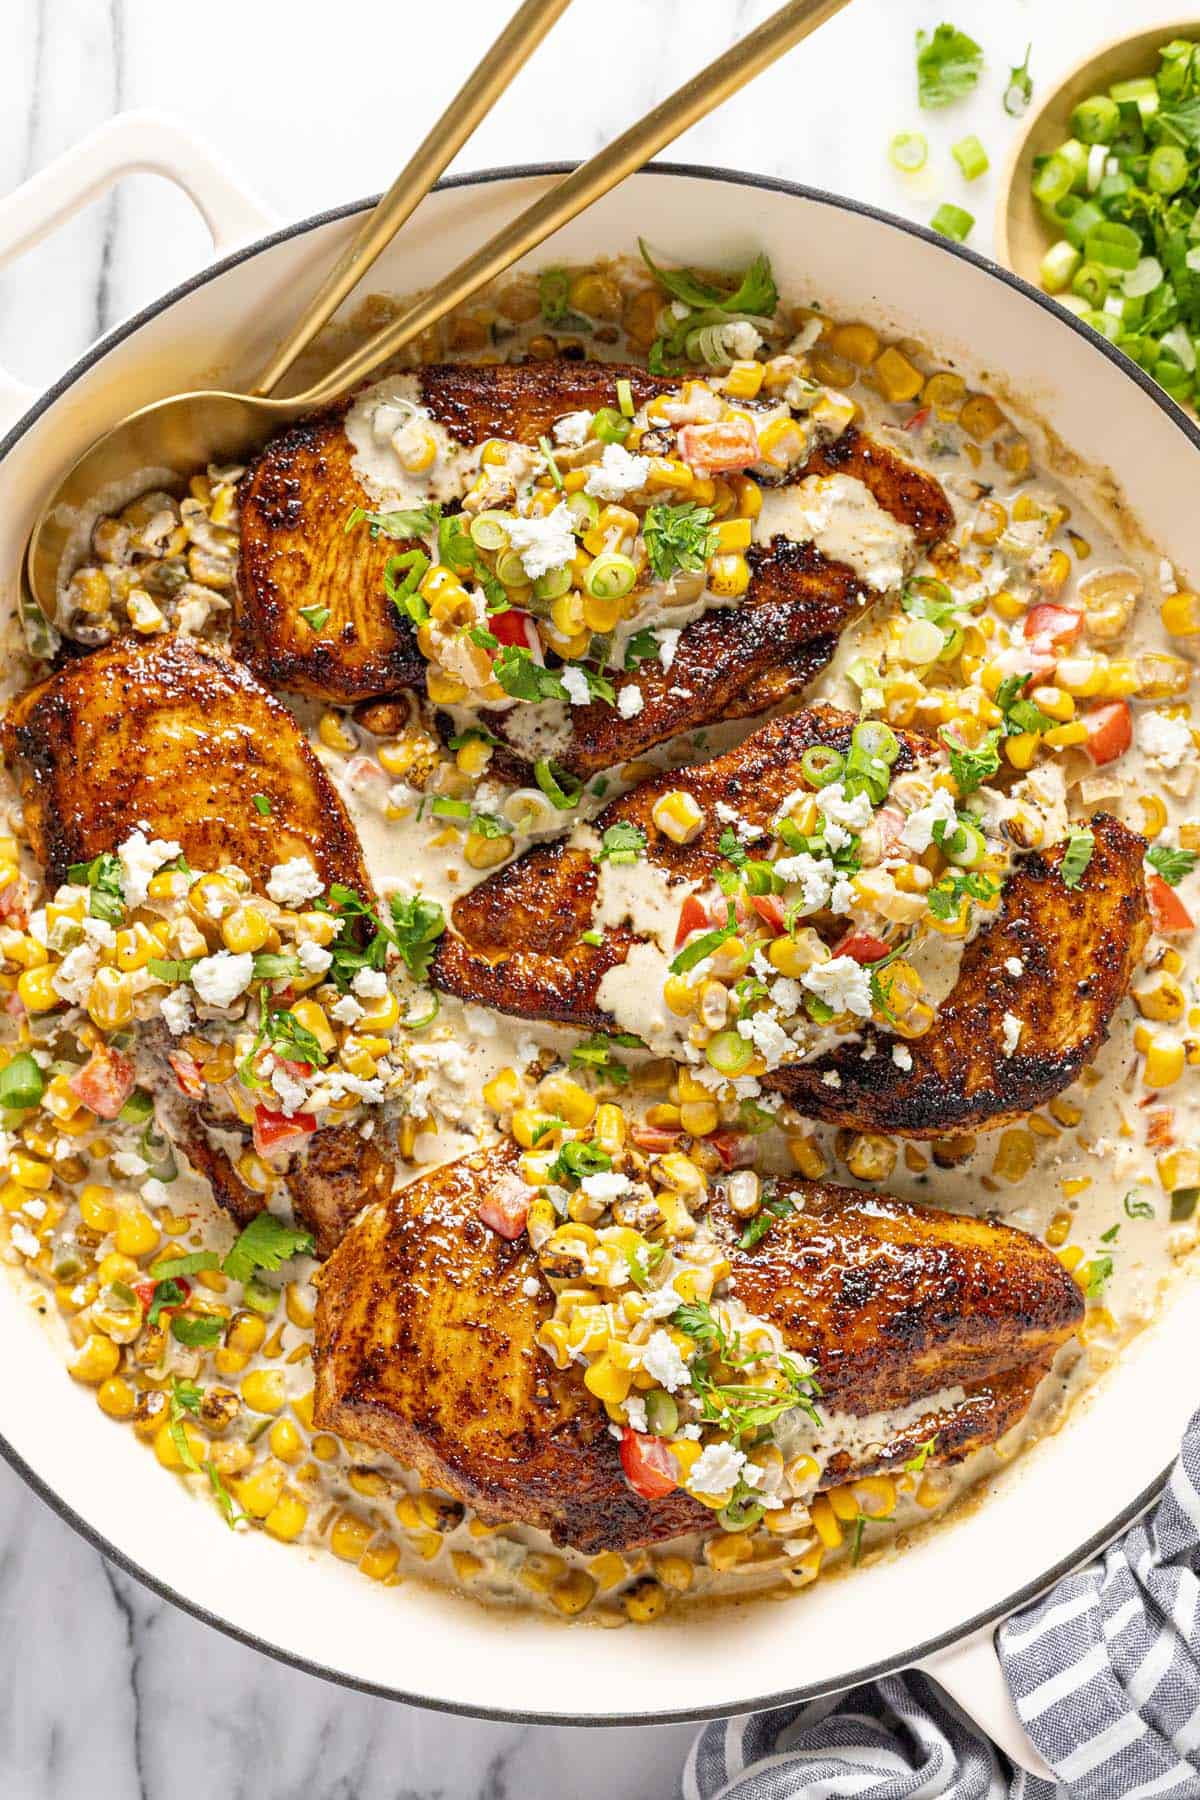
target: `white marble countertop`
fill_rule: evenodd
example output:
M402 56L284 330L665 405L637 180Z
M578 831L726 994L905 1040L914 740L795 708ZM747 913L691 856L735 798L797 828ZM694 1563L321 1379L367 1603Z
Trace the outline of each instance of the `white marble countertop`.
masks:
M691 1727L598 1731L504 1726L443 1717L342 1691L226 1640L113 1571L0 1464L0 1791L7 1800L283 1800L507 1800L508 1796L638 1799L675 1794ZM283 221L382 188L496 30L505 0L362 0L342 9L321 0L112 0L4 0L5 48L0 70L0 193L8 191L118 110L150 106L171 113L217 147ZM805 180L926 219L941 199L957 200L978 217L972 245L989 248L995 181L1015 126L1000 109L1008 72L1032 39L1034 86L1044 88L1088 48L1132 24L1128 0L859 0L770 74L680 141L676 157ZM775 0L577 0L459 160L461 169L586 156L769 12ZM208 240L185 198L152 177L135 177L0 276L0 363L27 381L46 383L105 329L205 262ZM947 16L984 44L988 69L976 96L938 114L917 114L912 33ZM888 139L901 128L922 128L931 142L927 171L907 180L888 167ZM993 173L966 187L949 156L950 143L975 130L991 153ZM1138 0L1138 23L1178 16L1178 0Z

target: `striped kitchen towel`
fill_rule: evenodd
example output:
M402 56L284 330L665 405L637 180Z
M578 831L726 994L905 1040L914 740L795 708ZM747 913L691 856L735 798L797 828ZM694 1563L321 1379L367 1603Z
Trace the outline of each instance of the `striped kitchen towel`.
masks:
M1042 1601L1009 1619L999 1633L999 1650L1011 1694L1031 1739L1059 1778L1057 1785L1014 1770L927 1677L912 1671L803 1706L710 1724L698 1735L684 1770L684 1800L970 1800L1049 1800L1065 1794L1084 1800L1200 1800L1200 1412L1191 1421L1176 1468L1158 1506L1096 1562L1060 1582Z

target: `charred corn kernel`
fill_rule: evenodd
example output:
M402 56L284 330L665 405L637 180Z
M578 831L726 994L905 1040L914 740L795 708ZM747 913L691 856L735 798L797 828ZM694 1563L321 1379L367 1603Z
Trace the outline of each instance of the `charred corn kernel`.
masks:
M812 1179L818 1178L827 1172L828 1166L825 1156L815 1138L810 1135L787 1138L787 1146L793 1165L799 1172Z
M253 953L262 949L267 942L272 928L266 917L258 908L251 906L238 906L221 923L221 936L225 947L235 954Z
M626 1120L620 1107L610 1103L603 1103L598 1107L594 1121L593 1140L612 1157L618 1156L624 1145L626 1136Z
M155 1221L140 1207L133 1207L119 1213L113 1234L117 1253L134 1259L144 1256L156 1248L161 1240L161 1233Z
M711 592L722 598L736 598L744 594L748 588L750 577L749 565L745 557L739 554L719 554L711 559L708 568L708 585Z
M1031 767L1037 752L1039 737L1035 732L1020 732L1006 738L1004 745L1006 757L1014 768L1024 771Z
M681 1152L672 1151L658 1157L654 1165L654 1170L658 1178L682 1195L699 1195L706 1191L707 1185L704 1175L690 1158ZM682 1125L682 1113L679 1121Z
M90 985L86 999L86 1009L94 1024L103 1031L116 1031L132 1023L133 999L132 976L108 965L103 965L97 971Z
M1030 1132L1022 1127L1002 1131L992 1166L992 1175L1013 1183L1019 1182L1029 1173L1034 1161L1034 1141Z
M255 1370L247 1374L241 1385L242 1398L252 1410L266 1414L277 1414L287 1402L283 1374L277 1370Z
M915 399L924 384L924 379L920 371L894 346L889 346L872 363L872 379L885 399L893 403L902 403Z
M136 1393L129 1383L119 1376L111 1376L101 1382L97 1394L97 1403L107 1416L121 1420L129 1419L133 1414L136 1404Z
M360 1571L371 1579L379 1581L388 1581L397 1568L400 1556L399 1547L393 1543L384 1543L372 1546L365 1551L359 1564Z
M678 788L661 795L652 807L652 818L656 828L672 841L680 845L692 842L702 832L706 819L706 813L689 792Z
M551 1588L549 1597L555 1608L566 1616L575 1616L584 1611L594 1597L597 1585L592 1576L582 1569L572 1569Z
M1162 625L1171 636L1189 637L1200 633L1200 596L1192 592L1181 591L1165 599L1160 610Z
M1143 1070L1143 1085L1149 1088L1159 1089L1171 1086L1181 1078L1185 1065L1185 1054L1183 1045L1166 1039L1155 1037L1146 1052Z
M68 1365L69 1371L73 1378L84 1384L98 1384L106 1381L115 1374L120 1362L121 1348L108 1337L99 1333L90 1333Z
M250 1356L257 1353L262 1347L266 1334L266 1321L255 1313L244 1311L236 1314L226 1332L225 1343L230 1348Z
M504 861L513 851L515 847L513 838L505 834L489 836L473 831L467 834L463 849L464 859L469 866L476 869L485 869L493 867Z
M662 1586L653 1577L645 1576L623 1595L622 1602L626 1615L631 1622L640 1623L651 1622L661 1616L666 1606L666 1593Z
M64 1074L60 1074L53 1077L47 1084L42 1097L42 1108L48 1112L61 1124L73 1119L79 1111L80 1103L68 1086L69 1077Z
M24 969L18 978L16 989L18 996L28 1012L34 1014L50 1010L60 1004L60 1000L52 985L58 964L45 963L40 966Z
M431 665L426 672L426 689L429 700L437 705L451 705L460 703L468 697L469 690L465 682L449 675L438 667Z
M897 1146L888 1138L874 1134L862 1133L855 1137L846 1155L846 1165L858 1179L866 1181L878 1181L886 1179L891 1173L897 1160Z
M1053 597L1060 593L1070 574L1071 566L1070 558L1064 550L1055 548L1037 570L1034 576L1035 583L1043 594Z
M814 1497L810 1505L810 1510L813 1528L820 1539L823 1546L829 1549L837 1548L843 1542L843 1535L829 1497L823 1493Z
M753 1559L754 1549L752 1540L746 1532L720 1534L706 1540L703 1547L703 1554L706 1564L718 1573L726 1573Z
M501 1113L509 1111L516 1107L522 1092L521 1080L514 1068L508 1067L499 1071L497 1075L484 1085L482 1092L485 1103L496 1112Z
M583 1129L592 1123L597 1111L597 1103L594 1097L576 1081L564 1074L547 1076L539 1085L538 1098L547 1111L560 1118L573 1129Z
M27 1155L23 1151L15 1150L10 1153L8 1161L8 1172L11 1179L24 1189L35 1192L45 1192L52 1186L54 1172L48 1163Z
M1043 742L1052 749L1061 749L1077 747L1087 741L1088 733L1086 724L1080 719L1051 728L1043 734Z
M343 1560L358 1563L374 1534L374 1528L369 1522L350 1512L342 1512L335 1521L330 1532L329 1545L334 1554Z
M1186 1008L1186 997L1178 980L1161 968L1133 989L1133 995L1139 1011L1143 1017L1162 1022L1175 1023L1182 1019Z
M966 401L959 413L959 422L971 437L981 442L995 433L1005 421L1002 413L994 401L987 395L975 394Z

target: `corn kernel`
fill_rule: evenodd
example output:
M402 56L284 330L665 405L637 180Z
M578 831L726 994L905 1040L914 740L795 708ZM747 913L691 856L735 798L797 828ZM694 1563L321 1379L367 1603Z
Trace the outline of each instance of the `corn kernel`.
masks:
M1155 1037L1146 1051L1143 1072L1143 1083L1147 1088L1159 1089L1171 1086L1181 1078L1185 1065L1185 1054L1183 1045L1166 1039Z
M79 1350L68 1365L69 1372L74 1379L84 1384L99 1384L106 1381L115 1374L120 1362L121 1348L108 1337L98 1333L92 1333L87 1336Z
M652 818L656 828L676 844L686 844L695 840L703 829L706 819L705 811L688 791L676 789L659 796L652 807Z

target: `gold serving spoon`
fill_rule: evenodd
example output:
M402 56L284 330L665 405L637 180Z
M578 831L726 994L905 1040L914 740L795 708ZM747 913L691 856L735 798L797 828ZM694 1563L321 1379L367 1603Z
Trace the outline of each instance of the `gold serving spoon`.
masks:
M409 179L413 167L432 180L468 134L453 105L364 227L251 394L196 392L171 397L130 414L91 447L62 478L33 528L26 556L31 595L48 620L56 619L59 573L68 555L79 556L78 523L82 510L107 491L128 498L135 478L147 472L158 485L213 462L241 458L279 425L332 403L396 354L399 350L597 200L846 5L849 0L792 0L590 160L580 165L319 381L300 394L274 399L265 395L391 237L425 190ZM548 5L523 7L469 84L477 120L568 1L548 0ZM490 67L504 46L507 58L497 76Z

